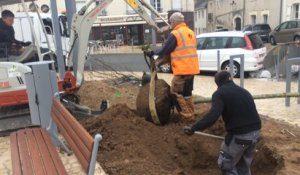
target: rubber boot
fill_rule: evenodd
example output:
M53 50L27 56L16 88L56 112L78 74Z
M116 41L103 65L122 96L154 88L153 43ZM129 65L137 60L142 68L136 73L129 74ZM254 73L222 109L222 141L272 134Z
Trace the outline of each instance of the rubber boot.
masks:
M181 95L178 94L176 95L178 103L181 109L181 111L179 111L180 114L183 120L188 121L192 121L194 117L194 116L189 107L185 98Z

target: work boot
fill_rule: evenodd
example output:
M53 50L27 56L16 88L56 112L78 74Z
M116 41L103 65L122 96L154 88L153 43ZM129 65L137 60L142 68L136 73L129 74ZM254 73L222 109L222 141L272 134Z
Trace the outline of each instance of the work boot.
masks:
M193 117L193 121L195 119L194 114L194 107L193 100L192 96L188 96L190 97L185 97L186 103L189 111L192 115Z
M182 119L186 121L192 121L194 120L194 116L188 105L186 100L182 95L176 94L177 100L179 105L181 109L182 110L178 111L180 114Z

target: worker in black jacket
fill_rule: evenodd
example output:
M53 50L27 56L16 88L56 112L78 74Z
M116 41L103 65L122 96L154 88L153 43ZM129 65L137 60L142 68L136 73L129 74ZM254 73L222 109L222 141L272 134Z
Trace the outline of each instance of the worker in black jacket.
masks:
M27 46L31 44L31 42L25 42L19 41L15 39L15 32L13 27L14 19L14 14L9 10L5 10L1 12L0 27L0 44L3 46L1 47L5 46L9 48L13 45L23 46Z
M219 88L214 93L212 97L212 106L209 112L200 120L190 127L184 127L184 134L191 135L196 131L201 131L209 127L215 123L222 114L227 134L223 143L222 144L220 154L218 159L218 163L223 175L251 175L250 166L254 156L256 144L258 143L260 137L261 121L252 96L248 91L236 85L232 80L230 73L226 71L221 71L215 74L215 82Z

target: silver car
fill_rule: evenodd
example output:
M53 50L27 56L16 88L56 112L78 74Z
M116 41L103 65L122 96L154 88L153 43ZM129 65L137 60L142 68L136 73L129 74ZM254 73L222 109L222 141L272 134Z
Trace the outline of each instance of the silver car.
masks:
M269 40L272 45L274 45L277 43L283 43L290 42L298 40L300 40L300 20L290 20L292 21L287 21L282 23L273 30L269 35Z

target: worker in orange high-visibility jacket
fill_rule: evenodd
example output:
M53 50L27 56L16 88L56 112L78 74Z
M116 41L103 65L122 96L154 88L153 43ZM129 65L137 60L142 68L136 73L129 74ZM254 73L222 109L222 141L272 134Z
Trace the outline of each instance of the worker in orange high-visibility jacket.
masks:
M155 55L162 56L171 55L171 64L174 77L172 81L171 92L173 101L176 108L180 114L183 120L192 121L194 120L194 107L192 97L193 86L194 80L194 75L199 74L200 72L199 67L199 63L196 46L197 46L196 39L194 32L185 24L183 14L179 12L176 12L171 15L169 20L171 24L171 28L172 30L162 48L158 49L153 52L149 52L148 55L151 56Z

